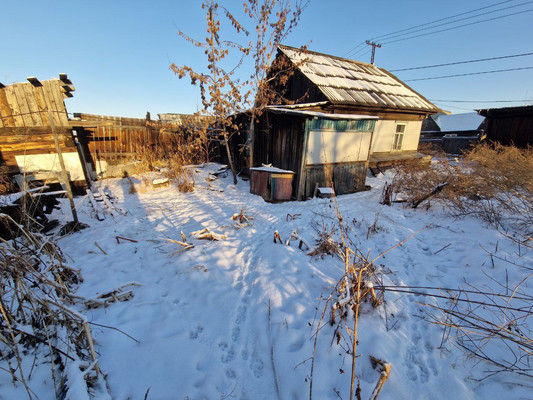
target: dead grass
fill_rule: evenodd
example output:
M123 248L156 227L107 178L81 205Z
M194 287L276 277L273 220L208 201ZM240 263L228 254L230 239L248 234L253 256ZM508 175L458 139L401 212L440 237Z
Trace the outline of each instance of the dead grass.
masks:
M447 184L443 190L425 203L428 208L432 201L437 201L447 206L451 214L457 216L474 215L498 227L506 229L513 228L527 233L533 221L533 149L520 149L510 146L481 144L467 153L459 160L443 159L430 165L421 163L416 163L399 167L393 182L393 196L407 199L409 204L414 204L440 185Z
M185 192L190 192L194 190L195 184L194 175L189 166L206 161L206 147L201 135L196 137L192 137L180 136L176 134L173 146L161 146L143 147L138 150L137 154L138 162L136 166L135 172L139 174L154 171L161 171L170 180L175 183L180 191Z
M33 367L29 370L23 369L23 356L32 350L35 358L34 363L50 364L52 377L57 397L62 398L68 390L65 383L65 378L62 372L69 361L78 362L86 368L84 375L88 383L98 380L99 371L88 323L85 317L72 309L72 305L80 303L80 299L71 292L71 288L83 280L80 272L66 265L63 254L57 245L42 235L22 229L20 236L10 241L0 240L0 276L2 284L0 288L0 356L1 370L10 374L14 384L22 383L30 399L37 398L28 386L28 380L31 376ZM42 354L46 361L37 355ZM5 215L1 218L11 218Z

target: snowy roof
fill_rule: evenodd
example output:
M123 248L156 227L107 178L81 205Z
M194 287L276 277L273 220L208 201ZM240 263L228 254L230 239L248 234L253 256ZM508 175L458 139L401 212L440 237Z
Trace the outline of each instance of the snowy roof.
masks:
M437 112L438 108L422 96L410 88L389 72L373 65L319 53L307 51L285 46L279 46L279 50L289 58L307 78L311 80L331 103L374 107L379 108L392 108L404 110L411 110Z
M432 117L437 125L441 128L441 132L452 131L468 131L477 130L483 122L485 118L479 115L475 112L469 112L471 113L453 114L448 115L444 114L440 114Z
M328 119L347 120L360 120L379 119L375 116L362 115L354 114L334 114L319 112L303 110L296 110L289 107L277 106L269 106L268 109L274 112L291 114L304 115L308 116Z
M284 170L276 167L268 166L264 166L260 167L254 167L249 169L255 171L260 171L273 173L286 174L294 174L294 172L289 170Z

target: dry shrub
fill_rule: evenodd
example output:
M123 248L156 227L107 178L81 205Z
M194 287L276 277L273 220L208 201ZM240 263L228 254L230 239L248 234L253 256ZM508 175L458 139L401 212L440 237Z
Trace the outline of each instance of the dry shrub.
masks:
M206 161L207 155L206 136L201 134L193 135L178 132L174 135L170 145L146 146L138 149L138 158L139 162L136 169L136 173L143 173L158 170L164 172L165 176L176 183L180 191L185 192L189 192L194 190L195 182L193 172L188 166Z
M195 183L193 171L187 166L191 164L191 158L185 153L178 152L170 155L168 159L168 166L165 173L168 178L176 183L180 191L186 193L194 190Z
M155 146L142 146L137 149L137 158L139 162L135 166L135 172L140 174L141 173L150 172L162 167L165 166L165 153L162 148Z
M35 365L40 364L50 364L52 377L58 398L63 398L68 390L67 376L73 373L84 374L87 381L98 378L90 373L100 371L94 362L94 354L87 321L85 317L69 307L80 302L79 298L71 293L71 288L83 280L79 271L71 268L65 264L63 254L56 244L44 236L23 229L19 237L10 241L0 240L0 322L0 369L12 375L13 384L22 383L29 398L37 398L29 387L28 380ZM24 357L28 353L34 355L33 367L28 371L25 367L30 365ZM66 367L71 361L75 367L67 374ZM84 373L78 370L84 365L87 369ZM93 364L94 371L87 367Z
M336 237L338 233L338 230L336 226L330 227L325 223L320 224L313 220L312 225L318 235L316 239L316 244L314 249L307 254L310 256L323 259L327 255L336 256L342 259L343 253L343 245L337 241Z
M495 194L502 189L506 191L525 191L531 195L533 192L533 148L522 149L512 146L503 146L498 144L493 146L482 144L466 154L465 158L465 162L475 165L475 172L481 181L486 182L491 182L491 185L487 185L482 188L489 194Z
M533 149L521 149L511 146L480 144L467 153L459 160L444 159L431 164L415 163L399 167L393 182L395 194L407 198L412 205L443 183L449 184L441 192L435 195L435 199L448 206L449 211L455 216L474 215L498 227L522 230L527 230L533 222Z

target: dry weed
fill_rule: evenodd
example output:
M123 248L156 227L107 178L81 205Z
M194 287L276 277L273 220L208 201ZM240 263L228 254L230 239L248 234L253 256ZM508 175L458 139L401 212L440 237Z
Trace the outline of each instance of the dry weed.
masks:
M447 185L433 197L447 206L451 214L457 216L474 215L498 227L507 229L512 228L527 231L533 222L533 149L521 149L511 146L481 144L471 150L459 161L444 159L431 165L416 163L399 167L393 182L395 196L407 197L412 205L442 185Z
M316 244L314 249L307 254L310 256L323 259L326 255L336 256L342 259L343 255L343 245L336 240L335 236L337 233L337 227L334 226L330 228L328 225L323 222L319 225L317 222L313 221L312 225L318 235L316 240Z
M1 370L10 373L14 384L19 381L23 384L29 398L36 398L27 383L32 371L25 371L23 357L30 348L35 356L34 363L50 363L56 395L61 399L68 392L64 371L68 362L87 368L83 373L88 384L95 383L98 378L99 370L87 321L84 316L71 308L75 304L80 303L80 298L71 293L71 288L82 280L80 272L65 265L63 255L57 245L44 236L22 229L19 237L10 241L0 240L0 276L2 284L0 288L0 358Z

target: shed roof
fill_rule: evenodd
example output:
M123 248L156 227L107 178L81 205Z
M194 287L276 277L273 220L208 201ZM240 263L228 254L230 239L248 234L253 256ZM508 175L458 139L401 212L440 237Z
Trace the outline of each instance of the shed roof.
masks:
M504 117L502 118L523 115L533 115L533 105L527 105L529 106L506 107L502 108L484 109L477 110L478 114L486 117L493 118Z
M375 116L352 114L334 114L318 112L314 111L302 110L294 109L293 107L275 106L269 106L268 109L273 112L278 113L292 114L296 115L313 117L336 120L368 120L379 119Z
M286 46L279 46L278 49L292 61L298 68L325 96L332 104L363 106L369 107L430 112L437 112L441 110L386 70L373 65L324 54L302 50Z

